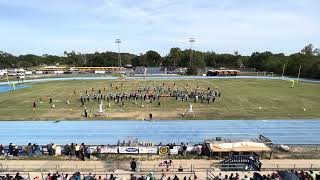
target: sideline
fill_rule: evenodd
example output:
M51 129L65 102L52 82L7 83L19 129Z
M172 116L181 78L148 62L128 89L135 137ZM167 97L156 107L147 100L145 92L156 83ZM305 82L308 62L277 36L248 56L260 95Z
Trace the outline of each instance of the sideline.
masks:
M282 77L275 77L255 76L157 76L137 77L132 76L130 77L126 77L122 79L129 80L179 80L200 79L256 79L277 80L287 80L285 81L292 80L298 80L298 78ZM79 80L117 80L120 78L116 77L63 77L59 78L48 78L38 79L24 80L24 83L36 83L41 82L58 81ZM300 78L299 81L311 83L320 83L320 80L316 80ZM8 82L0 82L0 85L8 85ZM18 83L18 81L11 81L11 83Z

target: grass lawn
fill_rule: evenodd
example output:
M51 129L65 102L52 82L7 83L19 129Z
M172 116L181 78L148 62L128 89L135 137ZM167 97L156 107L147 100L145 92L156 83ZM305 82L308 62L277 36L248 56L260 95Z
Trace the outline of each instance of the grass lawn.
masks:
M106 111L106 116L102 117L95 117L91 115L90 119L128 119L128 120L148 118L148 115L151 111L154 119L320 119L320 84L300 82L295 88L290 88L291 83L287 81L277 80L233 79L195 79L193 80L97 80L90 80L56 81L31 84L31 88L22 89L14 92L0 93L0 120L63 120L67 119L74 120L85 119L82 115L83 111L79 100L80 94L88 90L88 93L93 87L97 90L106 88L106 92L130 92L137 89L140 86L155 86L162 85L163 82L171 86L175 83L177 87L184 87L188 85L189 89L194 89L197 85L201 88L207 89L208 87L221 89L223 96L214 103L193 103L193 99L191 100L195 114L195 118L190 115L184 118L177 113L185 112L185 109L189 106L189 102L176 101L174 97L160 97L160 107L157 101L151 104L144 102L144 108L140 107L141 103L139 99L136 105L133 100L125 102L125 107L122 107L120 103L111 102L111 108L107 108L107 101L104 104ZM92 101L85 106L95 114L98 110L98 102ZM56 107L52 109L49 103L50 96L52 98ZM34 100L37 104L37 108L32 108ZM68 97L71 104L65 104ZM41 97L44 103L39 103ZM109 87L111 82L114 88ZM122 82L124 87L119 87ZM114 87L119 86L118 91ZM73 95L75 89L77 94Z

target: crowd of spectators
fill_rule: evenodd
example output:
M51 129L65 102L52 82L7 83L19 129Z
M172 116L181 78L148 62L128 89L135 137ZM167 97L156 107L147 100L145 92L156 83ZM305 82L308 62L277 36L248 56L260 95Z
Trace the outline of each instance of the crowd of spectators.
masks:
M91 159L92 155L98 158L104 153L100 150L109 147L113 147L129 146L138 147L142 146L143 147L147 147L147 145L137 143L137 142L120 143L120 140L117 145L100 145L96 146L86 145L83 143L80 144L72 143L64 145L58 145L54 143L50 143L46 145L39 145L35 143L28 143L28 145L21 146L11 143L6 146L0 144L0 156L17 157L23 156L24 157L35 157L43 155L53 156L57 156L62 155L72 157L76 157L84 161L86 159ZM188 153L200 156L206 154L203 152L207 151L206 147L200 144L192 145L186 143L181 142L181 144L177 144L173 143L165 144L160 143L155 147L159 147L166 146L168 149L168 154L171 155L172 150L176 148L176 153L174 154L179 154L184 156L187 154L187 147L191 148Z
M138 175L132 174L128 175L122 174L104 174L106 175L89 173L87 174L81 174L80 172L76 172L72 174L55 172L57 173L49 173L41 178L39 176L33 177L34 180L38 180L42 179L47 180L128 180L188 180L198 180L198 178L195 174L185 175L180 174L180 175L173 174L171 175L164 173L156 175L154 172L152 172L145 174L142 173ZM285 179L292 180L320 180L320 175L312 171L282 171L280 172L275 172L268 174L261 174L256 172L251 175L242 175L242 176L238 173L229 173L224 175L220 172L217 176L208 178L210 180L287 180ZM14 175L8 174L0 175L0 180L28 180L30 179L29 175L25 177L21 176L19 172Z
M11 157L25 156L30 157L35 157L39 155L50 155L48 156L64 155L72 157L76 157L83 160L84 162L85 158L86 158L90 159L92 154L92 150L91 146L87 145L83 144L85 143L79 144L72 143L70 144L66 144L61 150L61 146L57 146L56 144L52 143L50 143L44 146L40 146L36 143L32 144L30 143L29 142L27 146L19 146L12 143L11 143L6 147L4 147L1 143L0 146L0 156L3 155ZM98 148L97 146L97 152Z
M312 171L306 172L308 171L296 171L290 170L292 171L283 171L275 172L267 174L261 174L257 172L253 173L253 176L245 175L242 177L238 174L240 173L234 173L222 175L222 173L220 173L212 179L215 180L286 180L284 179L293 180L320 180L320 176L319 172L318 174Z
M198 176L194 174L186 175L181 175L183 174L178 175L174 174L170 175L163 173L161 175L157 175L153 172L138 175L132 174L130 176L126 175L116 175L114 174L98 175L90 173L88 174L81 174L79 171L71 175L56 173L53 174L49 173L45 178L45 180L128 180L126 179L133 180L198 180ZM320 179L319 175L312 171L307 172L305 171L282 171L280 172L275 172L268 174L253 173L253 175L242 175L242 176L238 173L229 173L225 175L219 174L213 178L208 178L214 180L282 180L286 179L295 180L318 180Z
M1 175L0 176L0 180L24 180L28 179L28 177L24 177L19 174L21 173L16 173L14 176L9 174Z
M79 172L77 172L71 175L57 172L52 174L48 173L46 177L43 178L46 180L127 180L126 175L110 174L103 175L91 174L93 173L86 174L82 174ZM173 175L169 176L164 173L160 174L162 175L158 177L156 177L155 173L151 172L146 175L144 174L137 175L133 174L130 174L130 177L128 177L128 180L180 180L177 175ZM184 176L181 180L198 180L198 178L195 174L190 176Z

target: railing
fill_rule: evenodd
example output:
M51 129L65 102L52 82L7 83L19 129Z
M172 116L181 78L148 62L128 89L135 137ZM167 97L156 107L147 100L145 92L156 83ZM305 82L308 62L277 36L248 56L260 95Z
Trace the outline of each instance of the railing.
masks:
M94 172L108 171L112 172L116 170L117 169L124 169L120 167L122 166L118 166L115 164L110 164L96 165L84 164L80 165L76 164L77 165L67 164L46 164L41 166L37 165L29 165L31 164L25 165L2 165L1 163L0 168L1 166L0 171L5 172L24 172L28 171L41 172L58 172L62 171L69 172L87 171Z
M219 169L221 170L219 171L245 171L246 169L245 167L247 166L244 164L217 164L215 167Z
M205 171L207 168L208 170L208 165L202 168L201 167L197 167L193 164L184 164L178 165L180 164L165 165L145 165L143 164L139 166L140 171L145 172L151 171L156 172L191 172L200 171L201 169Z
M295 170L308 170L319 171L320 169L320 164L265 164L263 165L262 166L261 171L278 170L286 170L290 169Z
M320 169L320 164L262 164L261 171L271 171L290 170L308 170L319 171ZM233 168L234 167L242 168L244 172L245 170L246 172L245 165L241 164L212 164L212 166L221 170L221 169L225 169L225 171L232 171ZM233 167L228 167L228 165L232 165Z
M215 176L213 174L210 170L207 170L206 175L206 179L209 180L214 180Z
M235 155L231 156L228 158L220 162L220 164L235 163L232 161L239 161L248 162L250 158L253 158L253 161L257 161L259 160L256 156L250 155Z
M90 161L80 164L74 164L70 163L66 164L61 163L59 164L52 162L48 162L48 164L40 165L36 164L16 165L18 164L13 165L2 163L0 163L0 172L26 172L30 171L37 172L78 172L76 171L83 172L115 172L115 170L119 169L127 171L130 171L130 166L127 162L121 163L113 163L89 164L95 161ZM138 164L138 168L139 172L163 172L168 173L186 172L190 173L199 172L205 172L208 170L218 169L228 171L233 171L236 167L246 172L245 165L241 164L217 164L219 163L211 164L183 164L176 163L168 167L164 166L159 166L159 164L146 164L142 162ZM320 164L262 164L261 171L267 171L290 170L307 170L320 171Z

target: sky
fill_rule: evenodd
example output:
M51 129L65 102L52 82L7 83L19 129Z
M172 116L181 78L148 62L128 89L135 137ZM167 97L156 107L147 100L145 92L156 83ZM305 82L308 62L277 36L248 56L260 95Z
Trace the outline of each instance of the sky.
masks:
M17 55L30 53L39 55L46 54L63 55L64 51L74 51L84 53L88 53L108 51L117 51L116 38L121 39L121 52L127 52L137 54L144 53L149 50L156 50L163 56L167 54L172 47L178 47L182 49L190 48L189 37L195 38L193 49L204 51L213 51L219 53L232 53L236 51L243 55L249 55L253 52L260 51L270 51L276 53L283 52L287 54L298 52L306 45L311 43L316 47L320 47L320 0L314 0L0 0L0 50Z

